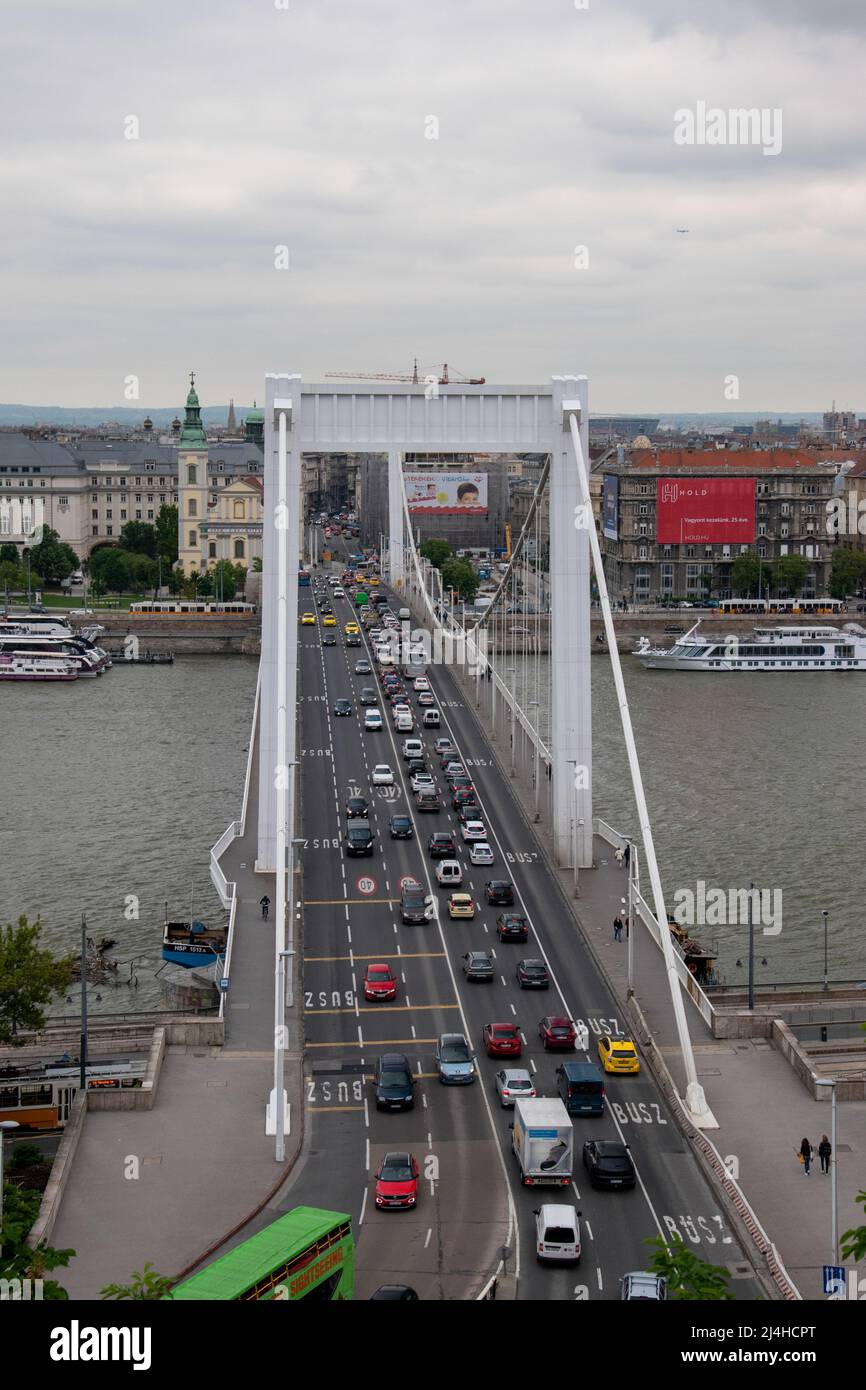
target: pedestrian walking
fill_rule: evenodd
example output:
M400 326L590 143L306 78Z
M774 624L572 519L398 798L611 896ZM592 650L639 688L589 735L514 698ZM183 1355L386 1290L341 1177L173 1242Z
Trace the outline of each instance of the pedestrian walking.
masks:
M616 846L614 853L614 857L620 870L623 866L624 860L624 852L622 846Z
M626 842L623 852L623 857L625 868L628 869L630 861L630 842Z
M832 1152L832 1146L826 1134L824 1133L818 1147L818 1153L821 1165L821 1169L822 1173L828 1174L830 1170L830 1163Z
M618 913L613 920L613 936L615 941L621 941L622 937L623 923L621 918Z
M809 1175L813 1149L808 1138L804 1137L797 1152L800 1160L804 1167L805 1176Z

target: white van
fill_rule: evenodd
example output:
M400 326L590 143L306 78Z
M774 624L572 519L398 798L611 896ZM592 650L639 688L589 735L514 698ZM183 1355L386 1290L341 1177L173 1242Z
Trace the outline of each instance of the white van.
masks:
M437 709L429 708L424 710L423 715L423 726L427 728L439 728L441 724L440 712Z
M424 754L424 747L421 739L408 739L404 741L402 748L402 757L407 760L413 758L423 758Z
M534 1211L536 1219L536 1260L575 1264L580 1261L581 1251L579 1218L581 1214L574 1206L555 1204L546 1204Z
M395 731L398 733L410 733L414 731L414 720L411 712L401 712L397 714L395 721Z
M436 868L436 877L440 887L460 887L463 878L461 864L456 860L444 859L439 861Z

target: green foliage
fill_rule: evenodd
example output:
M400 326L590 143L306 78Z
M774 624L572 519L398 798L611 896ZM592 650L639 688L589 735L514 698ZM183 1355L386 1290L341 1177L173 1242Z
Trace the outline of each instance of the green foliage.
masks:
M852 1259L856 1263L866 1259L866 1225L854 1227L844 1232L841 1237L841 1254L843 1259ZM864 1214L866 1214L866 1190L857 1193L855 1201L864 1206Z
M124 551L144 555L154 559L157 553L157 532L154 525L135 520L126 523L123 527L120 534L120 549Z
M420 546L419 554L425 558L437 569L441 569L444 563L452 554L450 544L443 539L431 538L426 541Z
M10 564L18 568L20 567L20 557L17 545L10 542L0 544L0 564Z
M133 1272L130 1283L125 1285L111 1284L104 1286L100 1291L100 1299L105 1300L134 1300L138 1301L157 1300L171 1297L172 1280L157 1273L150 1262L146 1262L142 1271Z
M45 1025L44 1005L57 993L66 989L71 977L72 957L57 959L48 951L40 948L41 925L38 921L31 926L23 914L14 926L8 923L0 928L0 1045L20 1046L24 1041L17 1036L19 1029L38 1030Z
M262 558L257 556L253 558L252 565L252 571L255 573L262 573Z
M164 504L160 507L156 520L156 554L163 559L163 568L176 564L178 557L178 507L171 504Z
M801 555L784 555L774 562L771 568L771 580L773 589L776 594L782 594L789 597L795 597L800 591L806 578L810 571L810 563Z
M860 593L866 582L866 552L836 547L833 554L829 584L829 592L832 597L839 599Z
M11 1183L5 1183L3 1191L3 1224L0 1230L0 1278L44 1279L43 1296L45 1300L59 1301L68 1299L68 1294L55 1280L45 1279L45 1274L59 1267L67 1266L75 1251L71 1249L59 1250L42 1243L32 1249L26 1245L26 1239L37 1217L41 1202L40 1194L32 1191L23 1191Z
M60 541L58 533L50 528L45 526L40 543L28 549L31 572L31 583L33 583L33 572L37 571L44 581L58 583L78 569L79 561L77 554L69 545Z
M645 1241L654 1251L649 1267L654 1274L664 1277L667 1281L669 1298L680 1301L729 1301L734 1297L727 1286L730 1275L725 1268L709 1264L684 1247L681 1237L675 1236L667 1240L660 1235Z
M765 588L768 579L767 566L762 564L757 556L751 554L739 555L731 566L731 586L735 597L756 597L763 571L763 584Z
M23 1142L18 1144L13 1148L10 1163L10 1168L15 1171L43 1164L43 1153L36 1144Z
M469 562L463 559L454 558L445 561L441 569L442 586L445 592L452 588L458 597L470 603L474 601L480 582L479 578Z
M26 574L20 565L7 560L0 560L0 586L14 591L26 589Z

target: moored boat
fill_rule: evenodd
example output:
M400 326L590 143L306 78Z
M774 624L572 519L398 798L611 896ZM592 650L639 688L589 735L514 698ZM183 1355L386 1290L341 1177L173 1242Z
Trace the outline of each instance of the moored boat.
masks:
M169 921L166 914L163 933L162 960L186 968L208 966L226 952L227 927L210 928L200 921L192 920Z
M77 664L67 656L14 651L0 651L0 681L73 681L78 678L79 672Z
M642 638L634 654L647 669L686 671L839 671L866 670L866 631L857 623L848 623L841 629L828 625L804 625L755 628L753 634L742 637L738 634L700 635L700 619L669 648L653 647L647 638Z

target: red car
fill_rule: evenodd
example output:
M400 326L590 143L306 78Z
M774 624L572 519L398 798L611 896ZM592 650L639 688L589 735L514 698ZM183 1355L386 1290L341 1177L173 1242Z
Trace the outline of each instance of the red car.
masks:
M390 1152L385 1154L381 1166L376 1174L375 1201L377 1208L385 1209L414 1208L417 1201L419 1166L410 1152Z
M541 1020L539 1026L539 1035L545 1049L574 1050L576 1039L576 1030L574 1024L569 1018L562 1016L548 1016Z
M367 967L363 982L363 990L365 999L374 1001L395 999L397 990L396 977L390 966L386 963L371 963Z
M522 1041L517 1025L510 1023L488 1023L484 1028L482 1034L482 1041L488 1055L499 1057L519 1057L522 1052Z

